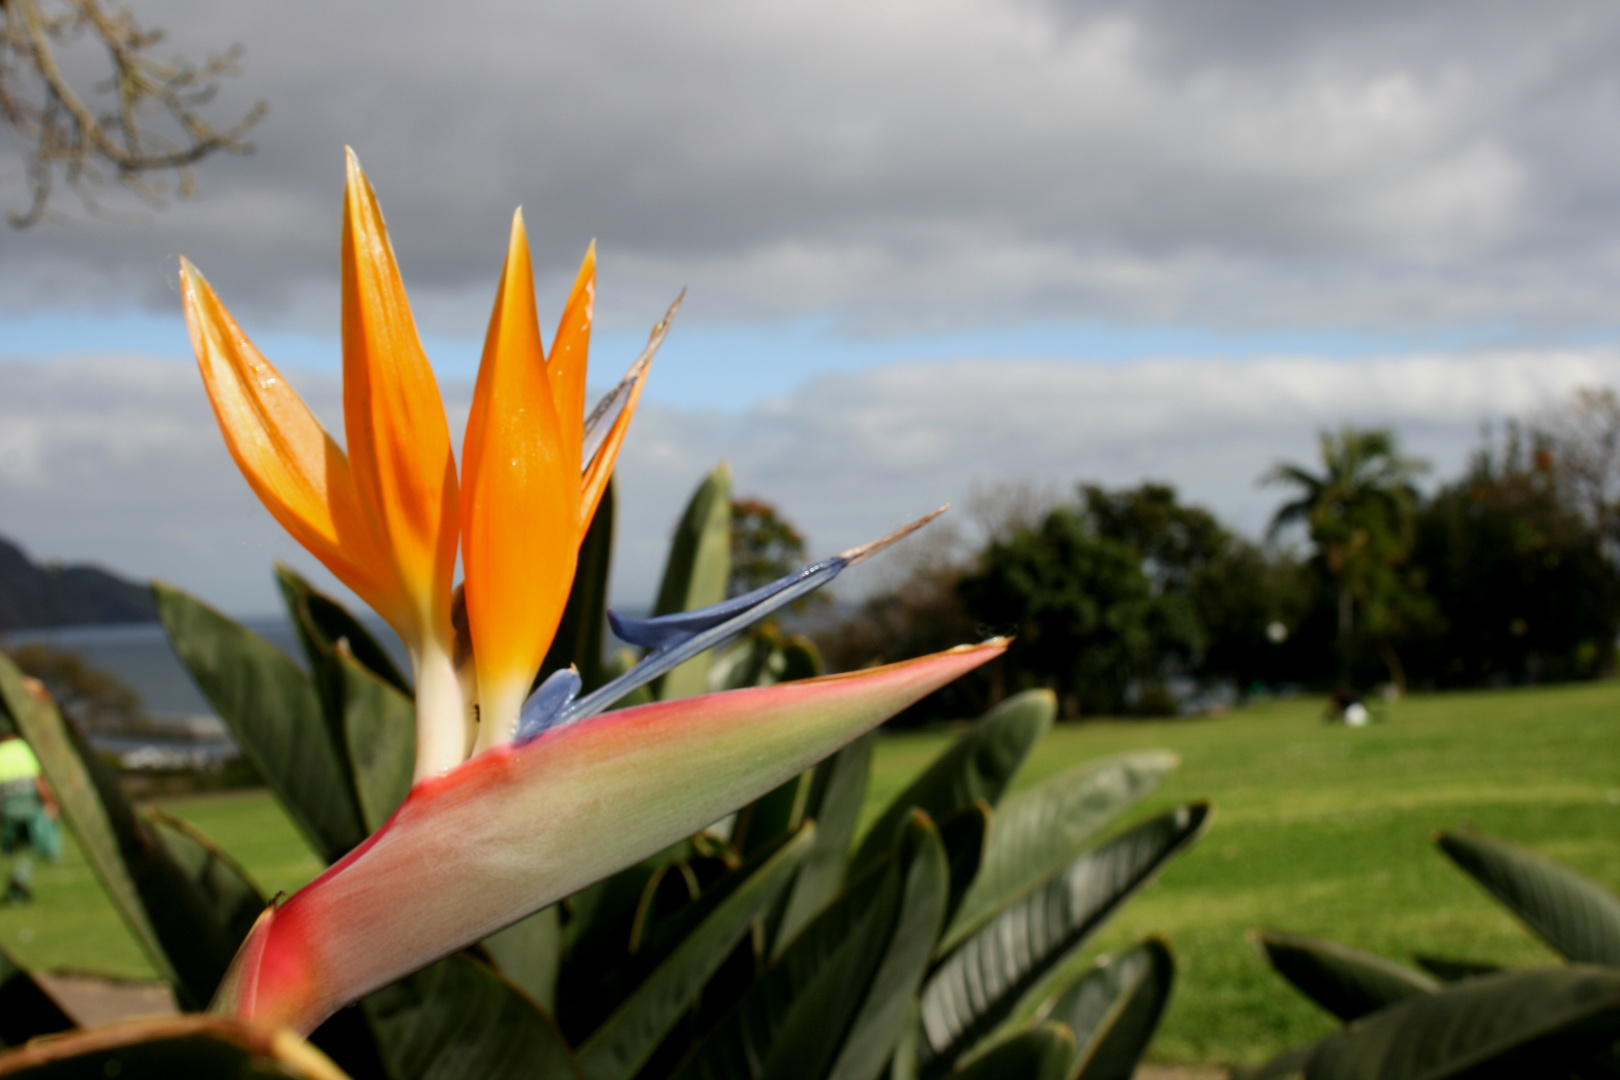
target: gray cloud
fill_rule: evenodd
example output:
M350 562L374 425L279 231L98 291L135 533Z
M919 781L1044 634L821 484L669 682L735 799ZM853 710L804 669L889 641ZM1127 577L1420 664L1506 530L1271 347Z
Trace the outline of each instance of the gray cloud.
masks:
M1620 13L1606 8L1473 3L1320 5L1228 0L1189 6L1152 0L1081 5L1012 0L792 5L719 0L682 4L527 5L485 0L456 5L220 5L194 0L146 0L140 11L192 54L234 39L246 43L246 76L228 87L221 114L262 95L273 104L254 158L206 164L203 197L136 226L50 226L7 238L0 306L139 303L172 309L173 255L190 254L235 304L294 329L332 328L342 143L355 143L381 193L424 323L441 332L476 333L485 314L511 207L525 203L551 292L559 294L589 236L603 241L603 318L644 325L679 284L692 286L695 317L765 319L834 313L855 330L889 331L1039 319L1147 320L1224 326L1411 327L1508 322L1556 329L1609 322L1620 275L1614 57L1620 44Z
M1165 479L1245 531L1261 531L1280 495L1256 486L1256 478L1278 459L1312 460L1316 430L1344 423L1395 425L1411 451L1431 459L1439 478L1457 472L1486 420L1525 415L1552 404L1578 386L1620 383L1620 350L1587 349L1558 352L1401 356L1356 364L1312 358L1160 361L1110 367L1043 361L903 365L819 379L795 394L736 413L699 413L643 406L621 456L621 528L614 591L617 602L639 606L652 598L671 528L688 492L720 458L732 462L738 490L772 499L805 530L817 554L839 551L986 485L1023 480L1060 491L1083 479L1116 484ZM256 503L225 452L191 364L127 356L38 363L0 360L0 531L20 541L38 558L93 561L130 574L173 581L234 612L254 613L275 607L268 567L278 557L332 584ZM332 430L342 431L337 377L293 371L289 377ZM470 387L458 382L444 387L454 432L463 424Z

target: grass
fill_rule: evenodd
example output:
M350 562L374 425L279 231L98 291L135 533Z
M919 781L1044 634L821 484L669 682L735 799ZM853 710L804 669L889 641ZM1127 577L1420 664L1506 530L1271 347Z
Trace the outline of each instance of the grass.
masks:
M1216 802L1215 824L1205 838L1109 924L1092 951L1117 949L1154 932L1168 935L1179 959L1181 980L1152 1056L1170 1062L1229 1063L1255 1060L1336 1026L1269 972L1244 937L1250 927L1271 926L1325 936L1403 960L1415 951L1520 964L1548 963L1553 957L1434 850L1432 831L1468 824L1540 850L1620 892L1620 681L1553 688L1418 696L1390 709L1387 722L1357 731L1319 723L1320 701L1268 702L1205 721L1100 721L1058 728L1041 746L1018 780L1026 785L1086 759L1130 748L1165 747L1182 755L1182 768L1142 809L1142 813L1200 797ZM97 970L137 978L151 973L75 851L59 864L37 870L39 900L30 907L0 909L0 940L35 967ZM241 859L268 891L295 888L319 866L266 795L248 793L168 802L166 808L198 825ZM898 791L952 736L927 733L888 738L879 749L868 810Z

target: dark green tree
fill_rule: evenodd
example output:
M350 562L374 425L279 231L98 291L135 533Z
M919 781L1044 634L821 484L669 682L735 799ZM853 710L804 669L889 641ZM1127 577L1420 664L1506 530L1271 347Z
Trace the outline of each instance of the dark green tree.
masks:
M775 505L758 498L733 498L730 505L731 545L731 569L727 595L734 597L744 594L778 579L807 563L805 540L796 527L782 515Z
M1198 643L1198 629L1184 597L1156 594L1139 552L1133 546L1102 536L1079 508L1065 507L1052 511L1038 527L1023 526L989 544L976 571L964 577L957 587L970 616L990 629L1018 635L1006 658L1012 690L1041 685L1058 691L1064 715L1074 718L1084 711L1117 712L1127 706L1127 691L1160 682L1159 663L1166 649L1194 651Z
M1500 445L1481 448L1463 479L1442 489L1418 514L1412 564L1421 570L1441 617L1407 646L1415 672L1440 685L1473 685L1503 681L1521 682L1591 677L1612 667L1616 634L1620 627L1620 574L1605 555L1601 520L1576 498L1577 488L1560 475L1560 459L1533 436L1527 439L1517 426L1510 426Z
M1384 429L1358 429L1346 426L1338 432L1320 433L1321 472L1290 463L1278 463L1262 480L1295 488L1299 495L1276 511L1271 528L1272 536L1290 524L1304 524L1314 549L1317 565L1334 587L1338 691L1342 697L1350 695L1358 646L1368 643L1382 656L1398 689L1404 686L1404 672L1390 642L1399 630L1429 615L1421 579L1406 568L1414 538L1414 512L1419 498L1412 479L1428 467L1421 461L1401 455L1394 432Z

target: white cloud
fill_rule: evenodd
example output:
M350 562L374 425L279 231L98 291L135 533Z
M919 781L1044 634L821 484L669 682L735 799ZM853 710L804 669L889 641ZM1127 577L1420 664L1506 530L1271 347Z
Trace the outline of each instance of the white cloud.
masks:
M1434 327L1457 323L1608 324L1620 276L1614 235L1620 183L1607 150L1620 136L1611 87L1620 13L1597 6L1426 4L1293 5L1257 0L1056 4L1017 0L784 3L702 0L676 6L609 0L587 6L396 3L384 19L362 4L222 5L195 0L146 0L139 10L194 55L235 39L246 43L245 76L227 86L221 116L261 95L272 103L253 158L205 163L202 198L136 226L49 226L9 238L0 307L146 303L172 310L173 256L190 254L235 304L296 329L332 329L341 144L356 144L381 192L419 309L432 330L476 335L483 322L511 207L525 203L550 290L561 292L589 236L603 241L603 317L638 325L684 283L717 319L834 315L871 331L1040 319L1151 320L1240 327Z
M1280 496L1255 482L1277 459L1312 460L1317 430L1345 423L1394 425L1410 451L1432 460L1441 479L1462 467L1484 421L1534 413L1584 385L1620 386L1620 351L1606 349L1418 355L1357 362L1285 357L1245 361L1167 360L1112 366L1036 360L899 365L815 380L796 393L737 413L704 413L643 406L621 456L621 529L614 590L618 603L644 605L655 589L670 531L688 493L719 459L731 461L739 490L775 501L807 534L816 555L868 540L946 501L962 502L978 486L1026 480L1063 490L1079 480L1123 484L1165 479L1251 534L1262 529ZM47 364L0 360L0 531L42 559L97 562L130 575L164 577L236 613L273 609L269 564L279 557L331 584L258 505L226 455L192 365L151 358L93 358ZM342 430L337 377L292 371L289 378L332 429ZM446 384L453 432L463 424L469 387Z

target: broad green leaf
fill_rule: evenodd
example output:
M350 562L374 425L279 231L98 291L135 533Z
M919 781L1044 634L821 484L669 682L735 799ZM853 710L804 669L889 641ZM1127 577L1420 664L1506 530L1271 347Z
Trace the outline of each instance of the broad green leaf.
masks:
M1099 960L1056 998L1045 1012L1045 1019L1065 1023L1074 1034L1080 1048L1070 1075L1071 1080L1131 1080L1170 999L1175 965L1167 943L1155 937L1118 956Z
M416 749L415 702L357 662L341 641L334 651L333 663L341 672L343 694L342 731L352 782L365 827L373 833L382 827L407 796L413 781Z
M849 849L868 784L875 736L869 733L812 769L803 817L817 823L816 843L781 901L780 916L775 919L770 938L772 957L779 956L798 934L832 902L844 888Z
M572 988L570 994L557 1002L557 1018L564 1032L576 1043L584 1039L604 1015L586 1004L595 986L622 968L631 956L631 944L641 903L649 884L662 867L691 853L689 839L655 854L567 898L563 903L567 917L563 927L564 956L559 983Z
M949 863L950 893L946 911L948 921L959 907L969 888L980 872L992 831L992 811L985 801L977 800L938 823L942 840L946 850Z
M327 723L314 682L274 646L183 592L162 584L154 584L155 603L175 652L300 831L318 854L331 863L365 839L367 831L359 802L350 783L346 747Z
M949 951L998 911L1039 884L1060 867L1079 856L1097 832L1156 787L1179 763L1175 755L1161 750L1125 754L1082 764L1034 786L1007 796L995 809L994 824L985 861L940 945L941 953Z
M277 563L275 567L278 583L293 623L312 665L316 657L309 654L313 644L324 654L342 641L347 643L349 651L362 666L406 696L411 697L413 692L409 681L399 669L388 652L362 623L334 599L317 591L285 564Z
M374 1029L390 1077L395 1080L521 1080L578 1080L581 1076L575 1058L549 1015L514 986L486 967L460 954L437 962L363 999L362 1006Z
M1253 932L1250 937L1272 967L1315 1003L1344 1021L1351 1021L1409 997L1438 991L1440 985L1426 975L1378 956L1328 941L1279 931L1261 930Z
M1440 981L1448 983L1483 975L1499 973L1505 969L1497 963L1440 957L1423 954L1413 954L1412 958L1415 964Z
M687 611L719 603L726 598L730 567L730 506L731 472L728 464L720 463L694 492L675 530L654 609L655 616ZM704 653L668 672L655 682L653 694L658 700L669 700L707 693L711 654Z
M621 988L619 1006L579 1048L579 1061L588 1080L617 1080L634 1076L715 972L803 860L813 842L815 826L807 823L791 838L768 849L705 892L700 900L661 936L669 942L653 944L652 953L660 960L648 970L641 970Z
M786 667L780 631L768 623L729 645L716 650L712 655L707 688L710 692L720 692L749 686L770 685L782 680L782 674Z
M783 669L780 677L782 681L793 681L816 677L825 673L825 666L819 650L810 639L800 634L789 635L782 647Z
M994 1045L984 1053L950 1075L950 1080L1062 1080L1069 1075L1076 1056L1076 1038L1066 1025L1056 1022L1047 1022L1019 1033Z
M562 946L558 906L552 905L486 938L482 943L501 974L549 1012L555 1011Z
M877 1075L912 1018L913 995L942 918L949 874L937 831L923 813L910 819L896 847L803 931L781 957L722 1020L678 1074L681 1080L744 1080L837 1077L841 1080L869 1080Z
M197 828L158 809L146 811L171 858L177 863L212 909L215 920L238 945L244 940L268 902L245 869Z
M1441 850L1570 962L1620 966L1620 898L1578 874L1538 854L1477 835L1445 833L1435 839Z
M33 1080L157 1080L176 1076L201 1080L260 1080L271 1075L300 1080L347 1080L346 1075L321 1053L293 1033L216 1016L195 1015L128 1021L109 1026L84 1030L35 1043L0 1056L0 1074Z
M1122 903L1203 831L1211 814L1208 804L1190 804L1141 823L1073 862L984 925L943 960L923 990L921 1019L923 1027L921 1074L925 1078L941 1076L1013 1013L1020 1001L1070 956Z
M926 817L919 814L900 842L914 847L909 866L901 909L877 969L831 1071L825 1075L842 1080L871 1080L880 1075L893 1050L915 1019L915 1000L939 934L944 928L951 891L951 866L940 837Z
M146 822L137 816L110 775L48 697L38 699L24 686L22 674L9 659L0 654L0 701L35 753L83 853L114 904L160 974L172 984L181 1007L199 1010L209 1001L241 940L206 894L175 859Z
M605 683L609 677L605 672L603 652L606 626L607 591L613 542L617 480L611 478L580 546L575 574L563 615L552 644L537 676L537 681L554 671L573 665L578 670L582 683L581 693L589 693Z
M1305 1074L1304 1069L1319 1044L1310 1043L1290 1048L1269 1061L1256 1065L1233 1069L1231 1080L1303 1080Z
M979 720L970 730L959 738L887 806L865 835L850 863L850 873L859 873L888 850L913 807L922 810L937 821L980 798L994 808L1029 752L1050 728L1056 713L1055 696L1048 690L1033 690L1010 697Z
M278 579L293 625L301 639L319 695L327 728L342 750L340 761L369 834L382 826L407 795L413 778L415 751L415 714L412 693L381 648L340 605L316 591L287 567L279 566Z
M18 1046L36 1037L70 1030L77 1026L56 1001L8 951L0 946L0 1047Z
M737 812L729 839L745 856L771 844L784 835L797 829L804 819L806 804L812 784L814 770L808 770L785 782Z
M1432 994L1415 996L1368 1016L1313 1046L1303 1061L1303 1073L1312 1080L1447 1080L1489 1065L1492 1075L1552 1077L1574 1073L1588 1057L1620 1038L1620 971L1586 966L1532 970L1475 979ZM1286 1075L1262 1069L1253 1076Z

